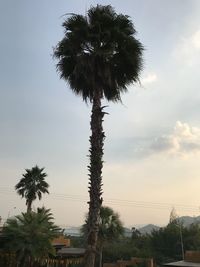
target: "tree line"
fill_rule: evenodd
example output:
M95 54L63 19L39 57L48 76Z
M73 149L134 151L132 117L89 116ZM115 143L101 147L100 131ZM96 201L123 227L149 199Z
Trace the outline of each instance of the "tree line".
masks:
M124 236L124 228L118 213L109 207L101 206L100 211L99 229L97 242L95 266L101 267L104 262L114 262L120 259L128 260L132 257L153 258L156 263L159 264L183 259L183 253L187 250L200 250L200 225L196 223L185 228L178 219L173 209L170 215L170 219L168 225L157 230L153 230L150 234L141 234L139 230L133 227L131 237ZM34 266L35 258L38 261L36 266L40 266L40 264L44 259L55 255L55 251L52 245L51 241L61 233L61 229L54 224L54 217L50 210L43 207L32 210L32 204L34 200L42 198L42 194L49 193L49 185L45 180L46 175L44 168L40 168L36 165L31 169L27 169L20 180L15 187L16 191L21 197L25 199L27 210L19 215L9 218L4 225L2 233L0 237L0 255L7 253L9 256L6 263L4 257L4 266L10 261L16 261L19 267ZM72 247L87 247L87 239L89 230L88 221L89 215L87 214L85 221L81 229L81 237L70 236ZM0 264L3 259L0 257Z
M195 223L187 227L185 227L177 220L168 223L168 225L157 230L153 230L150 234L141 234L138 229L132 228L132 233L130 237L127 237L122 234L118 235L115 239L111 240L107 239L104 240L104 245L102 251L102 262L111 263L121 259L124 260L130 260L131 257L149 258L153 258L154 262L159 265L183 259L182 247L183 245L184 252L188 250L200 250L200 225ZM80 237L71 237L72 244L75 246L81 246L85 244L84 234ZM97 258L97 262L99 262L98 257Z

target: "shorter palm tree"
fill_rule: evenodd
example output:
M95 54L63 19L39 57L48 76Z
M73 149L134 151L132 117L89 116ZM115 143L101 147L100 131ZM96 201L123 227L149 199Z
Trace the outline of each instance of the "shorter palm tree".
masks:
M13 218L8 219L5 226L3 230L3 234L7 242L5 246L8 251L16 254L18 265L16 265L22 267L27 266L31 266L35 260L40 261L46 257L50 254L54 254L54 249L51 242L54 238L58 236L60 229L54 223L52 214L49 209L42 208L37 210L37 212L33 212L23 213Z
M42 194L47 193L49 193L48 188L49 188L49 184L45 181L45 177L48 175L44 172L44 168L39 168L37 165L31 169L26 169L26 173L23 174L23 176L20 181L16 184L15 189L17 192L21 197L26 199L27 211L31 211L32 207L32 202L37 199L37 196L40 201L42 197Z
M102 265L102 254L104 245L109 242L113 242L117 240L119 237L123 235L124 231L123 225L119 217L118 213L117 213L111 208L106 206L102 206L100 209L100 220L99 225L98 240L97 245L99 256L99 267L103 266ZM87 214L86 220L86 224L83 225L81 230L84 236L88 235L89 230L87 226L88 215Z

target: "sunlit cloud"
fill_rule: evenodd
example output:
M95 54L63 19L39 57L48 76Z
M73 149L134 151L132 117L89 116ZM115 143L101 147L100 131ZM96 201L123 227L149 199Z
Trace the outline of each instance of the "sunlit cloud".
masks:
M177 121L172 134L166 135L164 135L155 139L155 140L151 146L151 150L155 152L167 152L171 154L178 155L178 154L184 156L189 154L194 153L200 152L200 128L196 127L192 127L188 124Z
M181 157L186 158L195 155L195 156L200 155L200 127L194 127L186 123L180 122L182 121L177 121L174 127L165 134L156 135L150 134L146 136L140 137L135 137L123 139L112 147L112 152L109 160L121 161L128 160L140 161L153 156L159 155L166 156Z
M185 63L190 66L191 66L199 62L200 53L200 29L198 29L191 34L187 36L182 36L176 47L174 51L174 55L176 59L177 60Z
M157 81L157 77L156 73L149 73L141 80L141 84L143 85L150 84L156 81Z
M200 30L198 31L194 34L192 38L192 42L194 46L196 49L200 49Z

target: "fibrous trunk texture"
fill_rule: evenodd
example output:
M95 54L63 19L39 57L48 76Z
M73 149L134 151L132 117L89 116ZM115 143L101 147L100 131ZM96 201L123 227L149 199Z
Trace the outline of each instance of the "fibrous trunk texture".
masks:
M102 258L103 248L104 247L100 246L99 251L99 267L102 267Z
M32 211L32 202L31 201L27 201L27 213Z
M102 204L102 171L103 163L102 159L103 155L103 148L105 135L104 134L102 125L103 119L105 112L103 112L103 107L101 107L101 95L97 90L94 95L93 102L91 120L91 131L92 133L90 137L90 166L88 167L89 171L89 194L90 198L89 205L89 211L87 225L88 233L86 254L85 255L85 267L93 267L95 263L95 259L97 242L99 226L100 212L100 208Z

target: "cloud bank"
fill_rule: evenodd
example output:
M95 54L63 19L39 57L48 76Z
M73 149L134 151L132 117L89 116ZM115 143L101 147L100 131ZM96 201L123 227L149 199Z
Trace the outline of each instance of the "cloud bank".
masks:
M200 42L200 29L197 29L197 30L190 34L191 35L183 36L181 37L179 42L177 44L174 52L175 58L179 61L183 62L190 66L192 66L197 63L199 62Z
M176 155L186 155L188 154L200 152L200 128L195 127L191 127L189 124L180 122L181 121L177 121L172 134L168 135L164 135L155 139L150 148L152 152L165 152Z
M191 126L187 123L184 123L180 121L177 121L173 129L169 133L158 136L153 135L149 134L148 136L127 138L122 140L113 146L113 147L109 150L113 152L110 155L111 159L118 159L122 160L126 159L142 160L149 157L159 155L166 156L181 157L186 158L193 155L197 155L200 151L200 128Z

